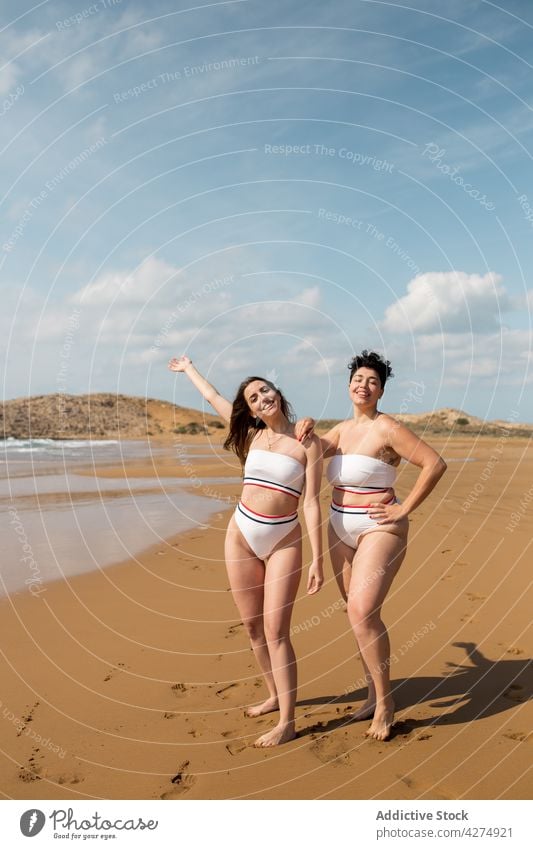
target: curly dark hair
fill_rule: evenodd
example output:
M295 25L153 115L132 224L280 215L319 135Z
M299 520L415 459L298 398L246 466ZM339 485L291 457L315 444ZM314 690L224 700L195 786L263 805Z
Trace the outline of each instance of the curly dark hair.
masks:
M394 376L390 361L384 359L381 355L374 351L369 351L365 349L359 354L355 355L347 366L350 371L350 382L357 370L362 367L365 367L376 371L380 379L382 389L385 386L387 379Z
M271 381L257 376L251 376L243 380L238 389L233 403L228 435L223 446L227 450L233 450L244 466L252 439L258 431L266 427L265 423L260 419L253 417L244 395L245 390L249 384L255 381L261 381L273 389L279 394L281 411L290 422L294 422L295 416L291 406L282 393Z

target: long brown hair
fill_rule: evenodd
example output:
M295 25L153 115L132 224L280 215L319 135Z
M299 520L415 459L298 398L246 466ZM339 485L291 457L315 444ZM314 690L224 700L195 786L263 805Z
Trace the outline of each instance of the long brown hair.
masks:
M265 429L266 425L261 419L253 417L244 395L247 386L254 381L261 381L279 394L281 411L290 423L296 419L291 406L282 393L271 381L257 376L251 376L242 381L238 389L233 403L228 435L223 446L226 450L233 450L244 465L252 440L259 430Z

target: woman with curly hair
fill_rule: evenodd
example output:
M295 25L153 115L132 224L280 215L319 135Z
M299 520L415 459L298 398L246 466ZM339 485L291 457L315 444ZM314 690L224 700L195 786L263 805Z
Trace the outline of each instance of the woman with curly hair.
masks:
M336 425L321 438L324 457L331 457L326 476L333 487L328 534L331 560L338 585L345 600L351 625L358 644L368 686L367 700L353 715L354 720L373 719L366 735L382 741L389 737L395 709L390 682L390 644L387 629L381 617L381 608L406 553L409 514L424 501L446 470L446 463L430 446L402 424L378 409L387 379L392 376L391 364L376 352L364 350L350 361L349 395L353 406L353 417ZM421 469L415 485L402 503L398 502L394 490L396 470L403 458ZM304 419L296 425L296 436L304 441L314 425L313 419Z

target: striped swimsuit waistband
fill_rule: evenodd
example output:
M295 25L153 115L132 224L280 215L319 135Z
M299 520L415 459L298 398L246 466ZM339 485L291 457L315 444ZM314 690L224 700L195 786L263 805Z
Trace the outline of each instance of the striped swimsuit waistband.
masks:
M260 524L275 525L293 522L298 518L298 511L287 514L279 515L269 515L260 513L249 508L241 500L237 506L237 510L249 519Z
M345 505L337 503L332 498L331 509L340 513L348 513L354 515L367 513L371 506L370 504L354 505ZM396 498L394 494L389 500L379 503L386 504L390 504L396 502ZM383 492L388 490L379 490Z
M393 489L390 487L380 487L364 486L345 484L347 485L337 484L333 488L334 490L338 490L342 492L347 492L355 494L369 494L369 495L387 492Z

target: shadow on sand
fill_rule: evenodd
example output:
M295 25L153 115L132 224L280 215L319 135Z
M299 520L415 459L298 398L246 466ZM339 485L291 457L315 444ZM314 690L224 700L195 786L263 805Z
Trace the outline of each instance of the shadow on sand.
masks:
M397 711L404 711L412 706L429 702L429 707L439 709L436 714L422 718L408 718L394 722L390 739L423 728L466 723L503 712L531 699L533 692L532 659L510 659L491 661L480 652L474 643L456 642L452 646L464 649L469 663L464 665L447 662L450 672L441 676L396 679L391 682ZM297 736L302 737L315 732L325 733L351 724L350 715L355 708L355 703L362 701L366 696L366 689L362 688L339 696L326 696L297 701L299 706L326 705L331 707L346 704L343 716L302 729Z

